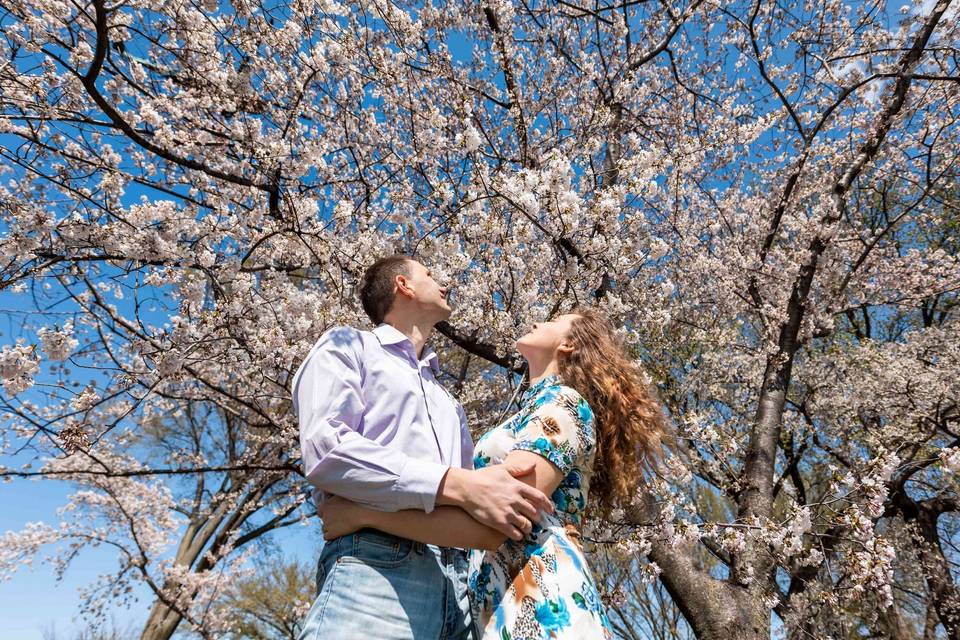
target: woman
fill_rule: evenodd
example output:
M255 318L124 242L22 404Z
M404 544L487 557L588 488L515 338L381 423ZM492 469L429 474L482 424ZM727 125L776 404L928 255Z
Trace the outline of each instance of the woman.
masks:
M519 412L481 437L475 449L474 467L503 463L535 463L534 474L521 478L551 497L556 510L537 524L521 523L525 538L518 542L480 524L456 507L441 507L428 514L420 511L377 512L336 497L323 507L325 538L332 539L367 527L425 543L474 549L470 557L470 585L477 621L484 639L568 638L580 640L613 636L581 547L579 530L590 494L602 516L619 504L629 504L639 488L647 463L658 457L665 428L662 412L607 321L593 311L576 311L536 325L517 341L517 349L528 362L531 382Z

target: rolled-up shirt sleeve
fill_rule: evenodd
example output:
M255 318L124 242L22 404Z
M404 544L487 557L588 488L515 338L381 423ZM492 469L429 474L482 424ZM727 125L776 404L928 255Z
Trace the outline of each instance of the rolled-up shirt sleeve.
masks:
M299 422L302 459L305 476L312 485L323 492L339 496L385 511L408 509L433 510L439 485L449 467L435 462L413 459L401 451L389 449L362 435L364 407L361 385L360 339L356 330L342 327L330 330L322 336L296 374L293 384L293 399Z

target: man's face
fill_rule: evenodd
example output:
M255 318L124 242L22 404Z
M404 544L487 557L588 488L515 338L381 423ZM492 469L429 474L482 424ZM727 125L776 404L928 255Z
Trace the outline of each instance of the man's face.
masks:
M431 273L425 266L415 261L409 261L409 275L406 279L407 286L414 291L416 301L424 312L436 311L440 321L448 319L451 313L451 308L447 300L448 289L435 281Z

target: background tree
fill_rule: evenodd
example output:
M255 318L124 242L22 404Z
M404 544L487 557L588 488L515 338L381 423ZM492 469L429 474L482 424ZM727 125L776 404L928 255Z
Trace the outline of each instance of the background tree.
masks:
M299 561L284 561L274 556L268 556L269 562L257 562L256 573L241 578L232 585L220 604L226 610L224 614L231 620L231 637L261 640L296 639L299 635L304 618L312 602L312 597L316 590L316 564Z
M679 609L645 563L633 554L623 554L610 546L592 550L590 556L598 583L604 586L601 596L607 607L607 612L616 637L628 640L687 640L695 637L683 617Z

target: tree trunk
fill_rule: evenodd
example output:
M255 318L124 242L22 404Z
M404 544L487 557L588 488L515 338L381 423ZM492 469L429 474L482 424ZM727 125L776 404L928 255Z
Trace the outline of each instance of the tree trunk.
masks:
M888 638L891 640L912 640L916 637L913 632L904 621L895 602L890 608L879 613L877 623L877 630L882 633L884 638Z
M954 581L940 543L937 523L940 512L924 502L914 503L916 510L912 513L908 512L903 515L911 531L911 536L921 560L921 566L935 611L950 640L960 640L960 590Z
M891 491L887 515L899 515L904 522L920 561L920 566L929 594L924 636L931 634L936 627L936 618L942 624L949 640L960 640L960 589L954 580L940 542L938 522L941 513L958 511L958 502L950 497L937 497L924 500L915 500L907 493L905 484L908 477L904 477Z
M937 617L935 606L932 601L928 601L926 611L923 636L923 640L936 640L937 636L936 630L940 620Z
M661 543L653 544L648 557L661 568L660 579L699 640L768 640L770 636L770 611L746 589L728 582L718 580L693 566L692 562L693 552L689 547L674 547Z
M151 609L150 613L141 636L141 640L169 640L182 620L182 615L178 612L161 601L157 600Z

